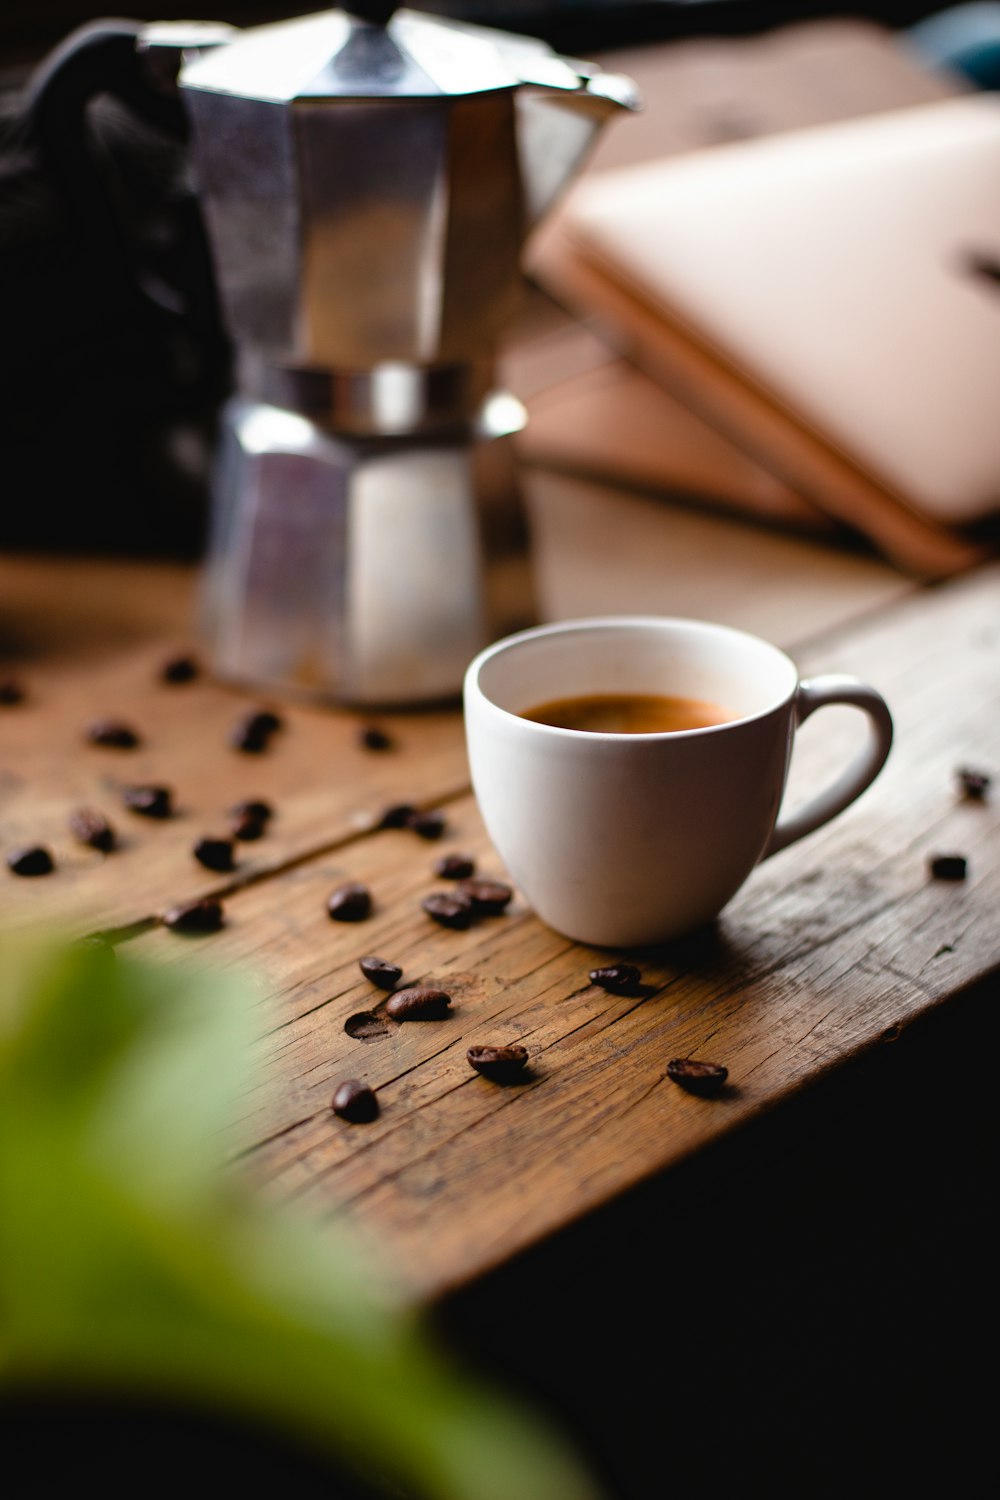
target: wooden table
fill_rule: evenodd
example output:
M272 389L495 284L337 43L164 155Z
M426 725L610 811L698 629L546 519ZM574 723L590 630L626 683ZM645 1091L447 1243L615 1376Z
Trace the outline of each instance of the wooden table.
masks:
M459 707L378 717L394 745L375 753L359 743L363 714L282 703L283 726L265 755L243 755L228 744L230 726L257 699L204 675L183 686L160 681L162 660L197 644L197 571L177 565L35 556L0 557L0 673L24 680L26 701L0 710L0 849L41 841L54 851L56 872L31 881L0 871L0 923L5 927L47 919L114 938L168 964L191 956L249 972L259 989L259 1037L237 1145L264 1191L348 1220L452 1339L566 1419L619 1500L731 1491L802 1496L871 1493L946 1461L953 1477L975 1449L974 1392L963 1367L988 1299L979 1289L995 1135L987 1099L1000 949L1000 788L980 801L962 796L955 773L966 764L1000 777L1000 564L927 588L870 554L537 471L527 475L545 617L642 610L713 618L770 636L807 672L853 671L883 691L898 725L893 754L877 783L836 822L762 866L710 931L637 957L650 992L637 1002L591 985L588 970L614 956L568 942L538 921L518 892L507 912L460 931L441 929L420 908L441 853L470 852L484 874L504 875L471 798ZM442 985L455 1000L447 1020L350 1035L344 1023L380 1000L357 966L371 952L401 963L406 979ZM196 838L225 829L227 808L242 797L266 797L277 811L265 838L240 846L234 874L210 874L191 857ZM842 761L858 729L848 711L828 710L801 733L792 774L792 799ZM507 1089L474 1074L464 1056L471 1043L520 1041L530 1049L531 1080ZM693 1098L665 1077L667 1059L691 1055L725 1063L731 1084L718 1099ZM170 906L213 894L225 903L223 931L184 940L161 923ZM121 848L107 857L74 844L65 820L79 804L103 809L121 832ZM334 1085L350 1076L371 1084L382 1108L374 1124L349 1126L329 1110ZM443 812L447 831L436 843L377 824L383 808L400 800ZM166 782L176 793L176 816L157 824L121 810L123 785ZM325 899L347 879L370 885L375 913L363 925L331 922ZM88 745L83 728L100 715L125 717L143 736L133 751ZM967 879L932 879L927 861L939 851L967 856Z

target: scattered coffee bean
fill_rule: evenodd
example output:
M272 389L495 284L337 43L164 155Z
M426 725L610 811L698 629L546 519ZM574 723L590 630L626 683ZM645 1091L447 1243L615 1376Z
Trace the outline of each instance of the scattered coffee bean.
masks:
M396 991L385 1004L386 1013L397 1021L442 1019L450 1011L451 996L440 989L423 986L414 986Z
M169 787L152 785L137 785L124 788L122 792L123 803L129 810L146 817L161 819L171 817L173 810L172 793Z
M123 721L107 718L93 721L87 728L86 735L91 744L124 749L131 749L140 745L140 737L135 729Z
M26 877L42 876L51 873L55 867L51 853L43 846L31 846L11 851L5 858L12 873Z
M416 812L411 815L406 826L426 840L436 840L444 834L446 827L446 821L442 813L434 810L423 812Z
M229 810L230 816L237 818L250 817L266 823L273 815L273 808L267 801L260 799L245 799L233 805Z
M462 879L457 888L457 893L467 898L472 904L474 915L500 915L511 901L513 893L511 887L504 882L478 877Z
M358 739L362 748L372 751L384 751L394 748L395 743L392 737L383 729L375 725L362 726L359 732Z
M963 795L970 800L985 800L991 785L991 778L988 773L968 767L960 767L956 773Z
M726 1083L728 1076L728 1069L723 1065L697 1061L690 1059L679 1058L668 1061L666 1073L669 1078L690 1092L704 1096L710 1096L718 1093Z
M204 837L197 842L192 852L196 860L209 870L220 872L227 872L233 870L235 861L232 840L214 837Z
M237 818L233 818L230 825L231 832L234 839L245 842L255 841L263 837L267 826L266 820L246 814Z
M13 678L0 679L0 706L16 706L24 702L27 696L26 689L21 682Z
M224 912L220 902L211 898L175 907L166 913L163 920L166 926L173 930L185 933L211 933L219 930L224 925Z
M375 1094L369 1086L356 1079L352 1079L339 1084L332 1097L331 1106L334 1113L352 1123L369 1123L378 1117L379 1107Z
M359 966L364 975L373 983L380 988L387 991L392 991L402 975L402 968L382 958L375 956L368 956L359 959Z
M108 820L98 811L87 808L78 808L71 813L68 821L70 830L76 840L84 845L103 852L109 852L115 847L116 837L114 830Z
M438 877L453 880L464 880L473 875L475 870L475 861L471 856L458 853L451 853L443 856L434 863L433 870Z
M370 917L372 909L372 898L368 887L359 882L348 882L334 890L327 902L328 915L334 920L346 922L355 922L364 920Z
M230 734L230 743L232 747L247 753L260 753L267 748L273 735L283 726L281 719L274 711L267 709L253 711L241 717L234 726Z
M476 1045L467 1049L467 1060L476 1071L496 1082L503 1083L516 1081L524 1077L528 1056L527 1048L519 1044L497 1045Z
M167 659L162 665L160 671L160 678L164 683L173 684L184 684L192 681L200 675L201 668L196 658L190 655L180 655Z
M596 968L588 973L592 983L601 987L610 992L626 995L636 993L641 986L642 976L638 967L625 963Z
M455 892L434 892L425 897L421 903L423 910L437 922L450 928L465 929L470 925L474 914L472 900L456 889Z
M384 809L375 826L380 829L400 829L409 826L411 820L416 814L416 808L411 804L402 803L400 804L391 804Z
M959 854L938 854L931 857L929 861L930 872L933 878L951 881L961 881L965 879L967 874L968 864L966 857Z

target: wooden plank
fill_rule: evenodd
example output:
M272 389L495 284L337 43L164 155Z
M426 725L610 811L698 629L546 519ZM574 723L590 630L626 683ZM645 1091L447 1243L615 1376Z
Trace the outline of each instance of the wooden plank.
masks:
M1000 567L924 594L799 653L804 671L855 671L884 691L897 719L897 743L881 779L832 825L761 866L712 930L640 957L651 992L641 999L613 997L589 984L588 970L609 955L567 942L535 919L519 896L508 913L460 933L436 927L419 908L420 897L432 886L431 851L406 832L381 832L233 896L224 932L193 943L161 930L136 939L137 952L248 968L259 988L258 1082L247 1100L238 1143L268 1191L295 1195L318 1212L343 1214L376 1240L415 1297L432 1297L476 1276L764 1111L996 968L1000 956L998 799L962 800L954 771L965 762L1000 771ZM367 1042L345 1033L345 1021L380 998L356 968L368 951L401 962L407 979L438 983L454 995L454 1013L444 1021L398 1026ZM792 798L839 766L856 730L848 710L826 710L803 729L793 769ZM522 1086L502 1089L470 1071L464 1053L473 1042L523 1039L532 1055L532 1077ZM711 1102L685 1095L664 1077L667 1059L690 1054L724 1062L732 1087ZM371 1126L347 1126L328 1110L333 1086L352 1075L378 1090L382 1114ZM371 921L347 927L327 919L325 896L346 878L367 881L377 905ZM450 804L447 848L469 848L489 873L499 871L469 797ZM929 879L927 857L954 848L969 857L969 878L959 884Z
M462 725L456 709L383 715L398 748L380 755L358 749L357 735L368 716L330 708L278 704L288 726L264 756L239 755L226 743L230 727L257 698L206 678L185 686L164 686L157 675L166 655L195 644L196 569L168 565L25 558L0 564L5 603L0 632L0 672L23 676L30 697L18 708L0 709L0 853L34 842L50 846L59 867L53 876L20 881L0 868L0 925L58 919L84 930L141 924L177 902L227 890L356 836L391 800L433 805L468 789ZM788 645L911 590L912 582L875 559L550 476L533 475L528 485L545 619L624 610L706 615L763 632ZM190 850L200 835L226 832L226 809L243 797L266 797L280 811L266 840L240 846L234 878L210 874L195 863ZM78 805L94 806L112 820L121 834L121 850L107 857L76 846L67 829L68 814ZM175 790L178 817L155 824L121 810L121 786L140 782L169 785ZM87 723L104 715L133 722L145 742L136 752L98 749L83 742Z

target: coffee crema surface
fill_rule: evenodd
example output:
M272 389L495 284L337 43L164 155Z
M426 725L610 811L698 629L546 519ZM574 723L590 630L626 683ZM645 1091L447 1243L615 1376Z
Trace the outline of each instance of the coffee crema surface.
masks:
M738 717L715 703L685 696L622 694L593 694L548 700L520 712L520 717L553 727L601 734L644 734L676 732L709 727L729 722Z

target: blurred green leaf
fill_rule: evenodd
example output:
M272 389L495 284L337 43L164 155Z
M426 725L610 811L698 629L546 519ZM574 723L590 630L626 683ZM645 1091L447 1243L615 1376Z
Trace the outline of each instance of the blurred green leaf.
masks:
M426 1327L344 1230L323 1229L286 1206L265 1205L226 1160L227 1139L249 1068L253 990L250 983L192 967L160 968L99 946L36 938L8 939L0 948L0 1384L12 1390L75 1382L82 1391L142 1392L263 1419L326 1448L369 1481L422 1500L598 1500L598 1488L569 1445L528 1407L445 1356Z

